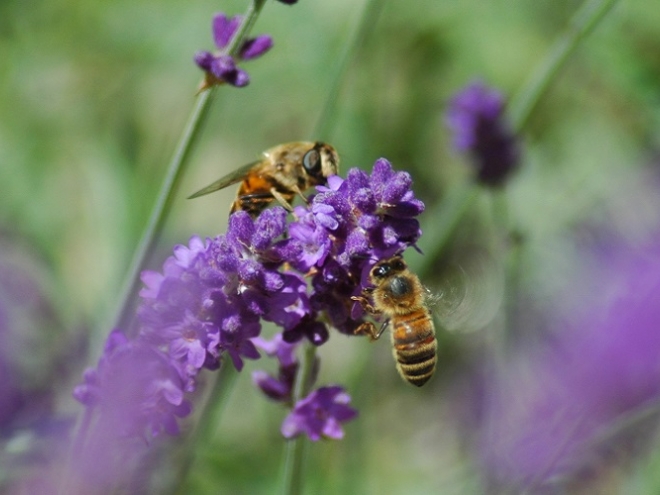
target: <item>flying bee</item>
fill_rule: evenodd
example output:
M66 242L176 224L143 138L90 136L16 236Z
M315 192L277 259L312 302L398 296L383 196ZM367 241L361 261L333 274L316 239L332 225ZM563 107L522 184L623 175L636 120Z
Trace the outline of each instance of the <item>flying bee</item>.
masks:
M403 379L416 386L423 386L434 373L437 360L436 352L437 348L434 325L430 311L427 306L427 291L421 283L417 275L411 272L400 255L377 262L370 271L369 280L372 287L366 288L361 295L351 298L359 302L367 313L375 316L384 315L386 319L378 330L373 322L365 322L355 330L355 334L367 334L373 340L378 339L387 327L391 327L391 338L397 369Z
M290 211L293 198L296 194L306 200L302 192L312 186L325 184L329 176L337 174L339 161L338 154L332 146L321 142L292 142L273 147L265 151L262 159L243 166L190 196L190 199L211 193L236 183L240 182L236 198L232 204L230 213L240 210L244 210L253 216L259 215L274 199Z

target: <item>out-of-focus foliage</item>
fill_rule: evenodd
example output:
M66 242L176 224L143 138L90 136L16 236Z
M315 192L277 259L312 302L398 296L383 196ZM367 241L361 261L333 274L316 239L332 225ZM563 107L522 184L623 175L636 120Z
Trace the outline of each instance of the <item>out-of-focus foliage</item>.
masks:
M150 0L102 2L4 0L0 10L0 231L40 255L50 271L48 291L56 321L70 327L61 337L74 335L74 329L92 327L90 355L79 357L78 368L95 360L109 328L104 325L115 306L119 287L202 77L192 60L195 50L212 48L210 20L214 12L243 13L248 2L236 0L184 2ZM413 175L416 194L428 205L421 224L430 239L441 217L440 205L468 180L469 167L453 150L441 116L452 94L477 77L510 96L520 89L581 3L575 0L415 2L387 2L348 68L337 97L337 112L326 136L314 134L338 61L363 6L362 2L302 0L292 7L269 1L259 19L256 32L272 34L275 44L269 55L246 65L252 83L242 90L221 87L161 243L163 255L152 261L157 267L175 243L185 243L192 234L215 235L225 229L232 188L191 202L184 197L277 143L316 138L331 142L342 156L342 168L369 167L380 155ZM621 1L578 50L542 100L522 138L523 164L506 189L506 197L479 192L440 256L426 264L425 284L447 296L473 297L469 284L492 288L489 294L477 288L477 326L484 326L483 306L508 309L507 338L514 342L557 322L553 312L575 310L597 299L597 289L579 278L587 261L585 249L612 235L636 243L658 224L660 177L660 10L653 0ZM321 351L323 382L345 384L360 412L360 419L347 427L344 441L313 444L306 459L309 493L483 493L464 448L465 435L455 428L453 399L474 352L494 337L488 330L439 334L440 363L436 378L421 390L413 390L397 377L388 344L334 334ZM264 401L248 381L252 362L237 380L212 447L197 453L187 493L276 493L283 446L278 428L285 411ZM622 482L641 493L653 493L657 485L657 452ZM515 285L502 295L501 225L512 226L517 235L508 262L515 267ZM63 410L78 413L68 399L71 390L61 387ZM56 325L38 321L44 336ZM429 254L436 251L422 239L419 246ZM78 339L69 348L86 348Z

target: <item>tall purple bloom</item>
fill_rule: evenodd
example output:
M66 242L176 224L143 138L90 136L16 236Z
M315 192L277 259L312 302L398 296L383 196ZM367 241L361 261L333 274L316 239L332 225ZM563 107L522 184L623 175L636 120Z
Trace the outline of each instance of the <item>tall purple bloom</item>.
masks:
M640 440L658 427L658 403L660 396L660 243L656 243L638 253L625 249L610 255L605 266L609 266L600 286L601 294L614 296L588 309L583 316L576 317L550 345L521 350L503 370L485 380L485 397L480 406L480 425L477 440L481 463L490 485L506 486L508 490L540 493L542 488L558 488L580 477L588 477L619 454L630 457L625 445L636 445L639 452ZM646 415L646 421L630 420L647 407L655 408L655 416Z
M298 366L293 345L304 337L319 346L330 337L325 321L349 335L363 322L362 307L349 299L363 291L369 269L381 258L399 254L417 241L421 233L416 217L425 206L413 195L409 173L395 172L385 159L377 160L370 175L357 169L350 170L346 180L332 176L307 205L296 208L292 218L282 206L267 209L254 219L245 210L231 214L227 232L212 239L192 238L187 246L176 246L160 272L146 271L141 275L145 285L138 310L139 330L132 340L118 332L112 333L97 367L86 372L84 382L75 391L76 399L99 412L100 424L119 434L153 436L161 432L176 433L179 419L189 413L187 395L194 390L201 369L216 370L227 356L240 372L246 359L258 359L258 346L280 361L277 378L258 371L253 379L269 397L291 405L292 389ZM335 438L342 432L337 423L355 416L346 409L344 396L336 387L310 394L308 401L297 405L298 420L291 419L286 431L292 431L292 421L314 438L320 434ZM270 342L260 338L262 320L272 322L282 329L282 335ZM324 426L300 426L314 414L327 415Z
M207 77L202 89L205 89L215 84L227 83L237 87L246 86L249 82L249 74L237 66L235 58L225 52L243 19L242 15L229 18L223 13L219 13L214 16L212 26L214 41L220 52L215 54L208 51L198 51L194 58L196 64L206 73ZM255 38L251 38L244 41L238 53L238 60L251 60L262 55L272 47L273 43L272 38L266 35L260 35Z
M477 181L488 186L500 186L506 181L518 164L519 160L518 143L505 118L503 96L496 90L488 87L480 82L473 82L452 98L445 116L446 122L453 133L453 144L458 151L470 153L475 169Z

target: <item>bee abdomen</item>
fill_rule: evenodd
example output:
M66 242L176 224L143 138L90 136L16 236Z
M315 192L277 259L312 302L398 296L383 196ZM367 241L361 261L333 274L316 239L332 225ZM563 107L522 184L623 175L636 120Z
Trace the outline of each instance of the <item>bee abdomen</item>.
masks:
M402 377L413 385L421 386L427 382L434 373L437 360L437 343L433 323L427 312L421 311L407 317L397 318L392 323L392 335L394 355L397 362L397 369Z

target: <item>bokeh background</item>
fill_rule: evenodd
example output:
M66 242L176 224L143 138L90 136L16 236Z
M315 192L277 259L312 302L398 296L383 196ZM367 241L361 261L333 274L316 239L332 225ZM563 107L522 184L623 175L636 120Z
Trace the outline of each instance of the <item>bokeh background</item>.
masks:
M429 289L441 295L436 314L441 347L438 374L424 389L414 390L397 376L386 338L374 344L335 333L320 351L322 366L319 382L345 384L361 417L346 427L346 439L308 445L305 484L310 493L487 493L489 486L471 442L469 378L486 354L545 336L563 316L599 300L599 286L589 275L600 263L592 254L606 239L627 245L646 243L658 225L660 208L660 10L653 0L622 0L577 50L546 93L521 136L522 166L502 192L471 187L469 159L453 151L443 114L452 95L476 78L511 97L523 87L582 2L571 0L528 0L384 2L342 76L334 110L318 135L320 118L342 55L364 8L364 2L301 0L295 7L269 1L252 33L272 34L276 45L268 55L245 65L252 79L247 89L220 88L151 266L158 268L175 244L187 242L191 235L212 236L224 231L233 188L189 202L185 197L278 143L316 138L332 143L341 154L343 172L354 166L368 170L380 156L413 176L416 194L427 204L420 246L427 256L407 255ZM2 411L0 483L10 483L16 466L28 470L35 453L34 426L74 420L80 409L69 393L83 370L98 358L127 268L194 100L201 74L191 59L196 50L212 48L210 21L214 12L243 13L248 2L236 0L185 2L147 0L102 2L3 0L0 5L0 325L4 376L18 383L2 394L20 396L20 405ZM274 364L250 361L226 396L226 405L211 444L199 450L181 493L277 494L284 446L278 430L286 411L266 401L251 384L250 371ZM603 470L611 493L658 493L657 469L660 457L650 444ZM172 491L179 439L171 439L160 452L154 493ZM456 210L464 211L441 246L439 235Z

